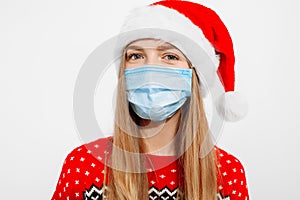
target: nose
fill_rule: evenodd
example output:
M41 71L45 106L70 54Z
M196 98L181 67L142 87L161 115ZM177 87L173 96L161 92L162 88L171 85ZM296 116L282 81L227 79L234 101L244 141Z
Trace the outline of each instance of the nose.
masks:
M147 49L146 53L145 51L146 55L145 64L148 65L160 65L161 63L160 58L156 50L152 49Z

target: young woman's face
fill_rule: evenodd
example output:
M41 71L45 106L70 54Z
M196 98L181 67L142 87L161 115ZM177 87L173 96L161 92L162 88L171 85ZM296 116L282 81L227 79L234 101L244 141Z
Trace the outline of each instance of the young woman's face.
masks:
M131 43L125 50L125 69L139 67L145 65L155 65L167 67L180 68L189 69L190 67L187 60L183 54L177 48L170 44L160 40L150 39L139 40Z

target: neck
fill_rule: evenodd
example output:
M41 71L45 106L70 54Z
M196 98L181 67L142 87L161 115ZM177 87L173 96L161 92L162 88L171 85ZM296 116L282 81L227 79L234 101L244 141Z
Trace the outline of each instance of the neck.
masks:
M159 155L175 155L175 149L174 140L173 140L178 130L178 126L181 115L180 111L178 111L170 118L164 122L158 123L149 121L147 125L141 128L140 129L142 137L143 142L145 145L145 150L144 148L145 153L149 153Z

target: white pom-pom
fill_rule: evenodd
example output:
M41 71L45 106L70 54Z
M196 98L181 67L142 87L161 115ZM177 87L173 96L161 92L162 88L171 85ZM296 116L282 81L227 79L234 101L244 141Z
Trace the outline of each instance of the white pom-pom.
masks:
M248 105L246 99L240 93L234 92L226 92L219 97L216 103L216 108L220 116L224 118L227 121L235 122L245 117L248 111Z

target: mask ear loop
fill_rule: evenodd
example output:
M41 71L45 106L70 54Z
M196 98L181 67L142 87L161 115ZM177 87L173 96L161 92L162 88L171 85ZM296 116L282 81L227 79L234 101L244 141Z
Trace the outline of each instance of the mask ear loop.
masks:
M196 68L192 65L191 64L191 69L196 73L194 73L196 76L197 80L200 86L200 83L201 85L200 79L197 72Z

